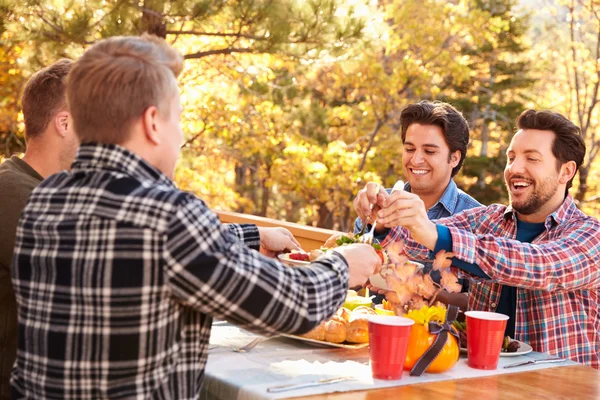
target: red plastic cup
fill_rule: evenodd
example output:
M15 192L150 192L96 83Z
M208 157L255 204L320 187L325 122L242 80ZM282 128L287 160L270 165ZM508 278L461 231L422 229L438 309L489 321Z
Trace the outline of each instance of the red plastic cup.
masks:
M467 335L468 339L467 344L468 360L468 364L471 368L489 370L496 369L503 343L506 325L509 317L503 314L491 312L475 311L469 311L465 313L466 317Z
M373 379L393 380L401 379L411 328L414 323L412 319L396 316L370 315L368 319L370 354L370 361Z

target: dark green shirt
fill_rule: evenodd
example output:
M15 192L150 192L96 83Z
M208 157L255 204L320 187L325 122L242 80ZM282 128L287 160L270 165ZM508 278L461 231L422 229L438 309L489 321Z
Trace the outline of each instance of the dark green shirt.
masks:
M1 226L0 233L0 399L10 399L10 390L9 379L16 352L17 320L16 303L12 286L10 268L18 220L32 191L44 179L35 170L17 156L14 156L0 164L0 222Z

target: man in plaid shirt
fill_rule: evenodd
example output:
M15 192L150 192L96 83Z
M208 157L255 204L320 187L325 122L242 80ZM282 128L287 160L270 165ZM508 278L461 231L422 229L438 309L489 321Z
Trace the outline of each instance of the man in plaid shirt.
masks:
M510 317L506 332L517 339L531 344L534 350L571 359L598 369L600 365L600 262L600 223L577 209L568 191L574 176L585 158L585 147L579 128L562 115L546 111L527 110L517 119L518 131L514 136L507 152L505 179L511 202L510 206L494 205L467 210L453 216L430 222L420 198L408 192L397 192L380 201L371 200L383 208L378 212L378 221L388 227L394 227L388 241L403 240L410 256L423 259L431 258L441 250L452 251L454 256L452 264L472 277L469 309L504 313Z
M290 232L281 228L258 228L253 225L223 225L201 200L176 188L171 180L183 137L179 122L181 108L176 78L182 68L182 56L160 39L148 36L111 38L96 43L74 64L67 81L67 101L82 145L70 172L53 175L35 189L20 219L13 262L13 280L19 311L18 355L12 377L13 398L48 399L124 398L197 399L201 388L212 319L215 315L260 334L305 333L334 313L343 304L348 286L364 284L381 262L371 246L364 244L348 246L319 259L309 268L288 268L256 251L261 244L266 250L277 251L296 246Z

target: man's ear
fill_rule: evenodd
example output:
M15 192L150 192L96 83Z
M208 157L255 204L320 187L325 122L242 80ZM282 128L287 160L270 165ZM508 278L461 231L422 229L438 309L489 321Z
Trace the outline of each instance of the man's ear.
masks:
M562 184L565 184L575 175L576 171L576 162L571 160L563 164L561 167L559 182Z
M159 112L156 106L149 106L144 112L142 116L142 124L146 138L155 145L160 145L160 138L158 126L158 122Z
M450 164L452 167L453 168L457 166L460 161L461 154L459 150L457 150L451 154L450 160Z
M65 138L67 134L69 126L70 120L70 115L68 111L60 111L55 115L54 120L54 126L59 135L63 138Z

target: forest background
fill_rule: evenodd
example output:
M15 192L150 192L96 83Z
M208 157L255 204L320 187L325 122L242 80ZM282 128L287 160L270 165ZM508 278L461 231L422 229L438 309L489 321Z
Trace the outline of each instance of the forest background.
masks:
M351 201L367 181L378 181L389 187L402 176L401 151L398 117L403 106L424 99L448 101L462 111L472 127L466 164L456 179L459 186L485 204L508 202L502 174L506 162L505 153L518 115L526 108L549 109L565 114L581 127L589 153L571 191L581 210L600 217L600 106L600 2L596 0L223 0L0 0L0 158L25 150L19 95L30 74L61 57L75 59L89 46L103 37L149 32L165 38L185 55L185 68L180 80L184 110L182 121L186 140L176 172L176 181L180 188L194 192L213 208L247 213L327 228L350 230L355 216Z

